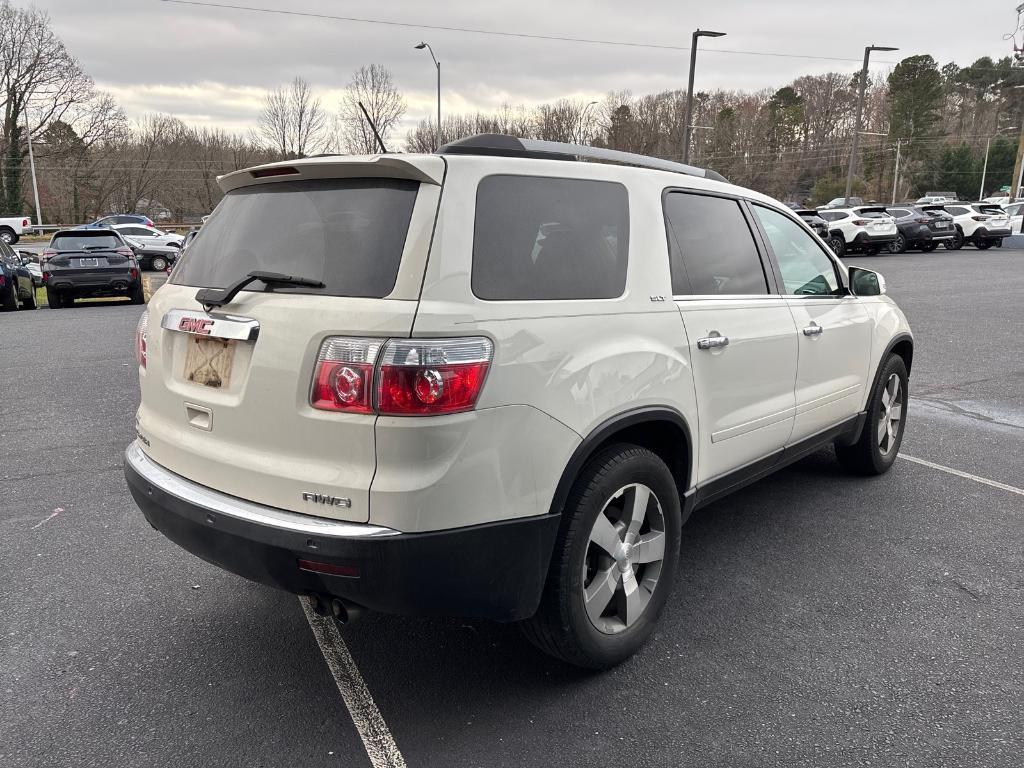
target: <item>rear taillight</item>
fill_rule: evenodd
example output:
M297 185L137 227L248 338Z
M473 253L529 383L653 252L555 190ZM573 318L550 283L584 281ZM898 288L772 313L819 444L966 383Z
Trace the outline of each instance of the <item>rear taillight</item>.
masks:
M987 221L990 217L985 215L974 215L976 216L971 216L972 220L981 222L983 221Z
M25 218L27 219L23 219L22 224L22 228L26 228L30 227L31 223L29 219Z
M314 408L326 410L387 415L438 415L472 410L480 394L493 354L493 343L485 337L442 339L413 339L391 340L332 337L323 341L314 374L311 401Z
M44 248L41 254L41 259L45 259L57 255L58 251L54 249L50 248Z
M49 280L51 276L50 272L46 271L42 271L42 282L46 284Z
M365 338L332 337L325 340L321 346L314 375L311 397L311 405L316 409L361 413L373 413L373 376L378 354L384 343L383 339Z
M869 220L859 219L852 221L853 225L860 226L865 226L870 223Z
M6 285L6 279L5 275L1 274L0 275L0 288L5 287Z
M148 310L145 310L140 318L136 329L135 338L135 355L138 365L144 369L147 367L147 346L148 324Z
M130 276L133 280L138 279L139 271L136 267L133 266L129 268L129 272Z
M134 252L131 248L126 246L116 248L115 253L123 256L130 257L134 256Z
M927 224L932 221L932 217L924 216L926 217L921 217L914 219L915 223L923 224Z
M382 354L378 387L378 410L380 414L399 415L428 415L460 412L473 409L481 389L494 352L492 342L484 336L452 339L413 339L389 341Z

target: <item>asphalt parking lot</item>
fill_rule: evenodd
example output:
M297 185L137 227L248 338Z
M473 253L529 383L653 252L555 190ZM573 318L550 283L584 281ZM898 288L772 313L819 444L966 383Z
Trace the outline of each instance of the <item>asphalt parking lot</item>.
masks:
M4 406L0 423L0 766L351 766L376 765L441 766L1021 766L1024 745L1024 498L1024 383L1024 250L1000 249L846 259L881 272L915 328L916 346L904 457L884 478L846 476L826 450L697 513L684 529L681 572L656 637L638 656L607 674L590 674L565 667L534 650L512 625L371 615L325 640L349 696L344 700L298 599L221 572L174 546L146 524L125 489L121 465L138 397L131 338L140 308L119 304L1 314ZM386 754L387 735L402 755Z

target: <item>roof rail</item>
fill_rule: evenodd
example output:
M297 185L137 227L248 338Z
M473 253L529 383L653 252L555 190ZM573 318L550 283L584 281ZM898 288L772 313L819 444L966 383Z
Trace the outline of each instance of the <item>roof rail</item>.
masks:
M445 144L437 150L438 154L488 155L573 161L583 159L673 172L725 182L725 178L716 172L684 164L634 153L567 143L522 138L501 134L479 134Z

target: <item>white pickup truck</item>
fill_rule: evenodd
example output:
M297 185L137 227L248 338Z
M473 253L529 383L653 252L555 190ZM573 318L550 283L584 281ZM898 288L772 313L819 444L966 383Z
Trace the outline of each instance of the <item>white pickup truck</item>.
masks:
M0 240L10 245L17 243L21 236L32 229L32 223L30 217L22 217L0 217Z

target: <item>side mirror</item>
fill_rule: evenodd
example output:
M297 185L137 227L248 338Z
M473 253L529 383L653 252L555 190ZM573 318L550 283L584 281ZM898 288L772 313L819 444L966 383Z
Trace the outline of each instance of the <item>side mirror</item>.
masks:
M882 275L871 270L850 266L848 273L849 284L852 294L856 296L877 296L886 294L886 284Z

